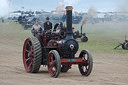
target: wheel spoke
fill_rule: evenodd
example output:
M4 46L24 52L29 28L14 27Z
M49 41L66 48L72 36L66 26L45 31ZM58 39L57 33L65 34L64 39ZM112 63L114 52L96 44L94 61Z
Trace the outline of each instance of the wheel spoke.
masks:
M55 70L56 73L56 66L53 66L53 67Z
M81 63L81 69L84 73L85 72L89 69L87 67L88 65L88 59L87 61L88 57L87 58L86 60L86 54L83 54L82 58L83 56L83 63Z
M31 51L33 51L33 47L31 45L30 47Z
M31 52L30 50L31 56L34 56L33 52L33 48L34 47L30 46L31 50L30 48Z
M81 66L82 71L83 70L83 66Z
M86 58L86 60L89 60L89 55L87 55Z
M90 61L86 60L86 64L88 67L89 62Z
M30 52L31 56L34 56L34 54L32 50Z
M33 64L33 60L34 60L32 56L31 59L31 60Z
M85 57L85 54L83 54L83 57Z
M54 57L52 53L50 55L49 62L48 60L49 64L49 70L52 75L54 75L56 71L56 66L55 68L56 62L57 61L52 58Z
M26 59L25 62L29 61L30 60L32 59L30 57Z
M25 52L31 53L32 52L26 49Z
M83 57L83 60L87 59L84 57L86 57L84 53L82 57Z
M52 71L52 66L49 66L49 70Z
M30 42L26 43L31 47Z
M50 66L49 69L53 76L55 74L54 69L53 71L54 66Z
M54 67L56 64L56 60L53 60L52 62Z
M86 70L88 70L87 66L85 66L86 68Z
M32 65L32 62L30 63L28 68L30 69Z
M51 58L50 56L50 60L53 60L53 54L50 54Z

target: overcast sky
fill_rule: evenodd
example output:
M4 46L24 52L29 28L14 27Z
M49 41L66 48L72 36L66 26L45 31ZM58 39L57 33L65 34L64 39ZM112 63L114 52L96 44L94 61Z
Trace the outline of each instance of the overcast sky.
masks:
M18 10L22 8L20 7L24 7L24 10L30 10L28 9L36 10L40 10L42 9L46 11L50 11L55 9L59 4L59 2L63 2L65 6L66 5L72 5L74 9L74 10L78 11L82 11L81 10L85 12L91 7L95 7L94 8L98 10L96 11L113 11L117 10L118 6L119 6L127 1L128 0L11 0L12 2L12 6L14 7L11 7L15 10Z

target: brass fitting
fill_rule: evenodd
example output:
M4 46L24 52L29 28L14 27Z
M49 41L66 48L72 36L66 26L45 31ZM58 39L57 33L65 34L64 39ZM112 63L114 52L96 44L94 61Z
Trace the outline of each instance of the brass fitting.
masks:
M66 6L66 8L64 9L68 10L72 10L74 8L71 6Z

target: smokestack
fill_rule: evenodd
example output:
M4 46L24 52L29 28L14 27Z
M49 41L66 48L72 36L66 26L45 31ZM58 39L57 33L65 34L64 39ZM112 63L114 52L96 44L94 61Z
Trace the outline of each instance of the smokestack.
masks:
M67 26L66 31L66 35L68 36L72 36L73 32L72 31L72 11L73 7L71 6L67 6L66 9L66 15L67 13L66 22Z

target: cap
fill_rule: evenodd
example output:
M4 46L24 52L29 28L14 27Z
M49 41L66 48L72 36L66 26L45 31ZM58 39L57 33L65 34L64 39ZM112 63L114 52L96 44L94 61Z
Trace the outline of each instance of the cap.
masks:
M49 17L47 17L46 20L49 20Z

